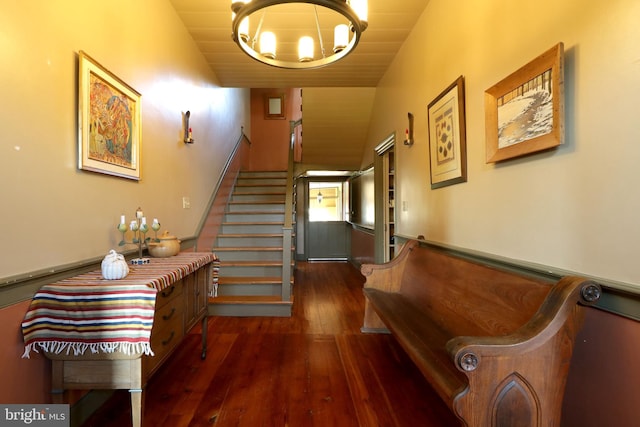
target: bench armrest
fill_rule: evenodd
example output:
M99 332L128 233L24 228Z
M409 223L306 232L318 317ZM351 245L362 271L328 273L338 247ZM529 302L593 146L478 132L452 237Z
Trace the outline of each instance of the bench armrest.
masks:
M597 301L601 293L600 285L578 277L565 277L556 284L532 319L514 333L503 337L457 337L450 340L446 347L456 367L466 375L469 385L465 391L456 397L453 406L458 416L466 420L478 420L473 425L494 425L491 420L500 419L512 420L517 417L518 425L540 425L541 419L559 420L564 391L575 340L584 317L584 312L577 304L589 305Z
M402 248L394 259L384 264L363 264L361 267L361 272L366 279L364 288L372 288L387 292L397 292L401 284L405 265L410 253L420 243L414 240L409 240ZM366 333L387 331L387 327L382 321L376 313L369 300L365 298L365 312L363 324L361 331Z
M537 348L556 335L573 314L576 304L590 305L595 303L601 295L601 286L592 281L580 277L568 276L561 279L553 288L539 309L529 322L512 334L500 337L478 337L462 336L451 339L447 344L447 349L458 369L468 372L476 369L479 365L482 357L513 355L522 354L532 349Z
M405 263L411 252L420 243L414 240L409 240L402 248L396 257L387 263L379 264L363 264L361 267L361 272L366 279L364 286L366 288L373 288L389 292L395 292L399 290L400 285Z

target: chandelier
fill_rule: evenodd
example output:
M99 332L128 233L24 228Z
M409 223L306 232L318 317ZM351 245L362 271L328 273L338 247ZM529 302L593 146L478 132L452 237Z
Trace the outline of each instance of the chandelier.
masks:
M347 56L357 45L368 24L367 20L368 6L366 0L231 0L233 39L244 52L257 61L276 67L290 69L309 69L322 67L335 62ZM294 29L305 26L305 20L309 27L304 29L304 34L296 42L292 37L298 32ZM333 37L333 48L325 49L325 40ZM294 17L295 22L283 22L278 16ZM293 47L297 43L297 55ZM282 47L276 51L280 41ZM274 28L276 24L283 28ZM276 37L276 30L281 35ZM283 7L287 7L286 14Z

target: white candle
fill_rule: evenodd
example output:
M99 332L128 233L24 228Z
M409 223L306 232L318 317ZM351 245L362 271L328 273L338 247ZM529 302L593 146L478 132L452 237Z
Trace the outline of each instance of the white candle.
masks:
M136 213L136 218L142 218L143 216L143 211L139 210L137 210Z
M120 224L125 224L125 215L121 215Z

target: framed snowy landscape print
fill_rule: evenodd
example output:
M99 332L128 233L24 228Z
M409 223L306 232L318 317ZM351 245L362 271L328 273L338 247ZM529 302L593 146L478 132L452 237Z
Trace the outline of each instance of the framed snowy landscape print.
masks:
M495 85L485 92L486 142L486 163L497 162L556 147L563 143L564 137L564 87L563 83L564 53L563 44L559 43L555 46Z

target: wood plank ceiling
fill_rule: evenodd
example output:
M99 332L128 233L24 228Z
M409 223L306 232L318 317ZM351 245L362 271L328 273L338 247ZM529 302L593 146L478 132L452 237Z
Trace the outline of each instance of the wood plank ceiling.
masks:
M328 169L359 169L363 150L366 142L369 119L377 85L426 6L429 0L369 0L369 25L355 51L337 63L316 70L284 70L259 63L241 51L231 38L231 0L169 0L223 87L258 88L303 88L303 163L320 165ZM286 49L294 49L295 42L303 32L315 31L315 20L312 9L308 12L309 5L291 4L278 7L277 13L268 12L263 28L270 26L287 30L276 32L284 40L278 44L278 56L286 55ZM332 47L332 34L325 37L325 50ZM320 8L320 23L325 19Z

